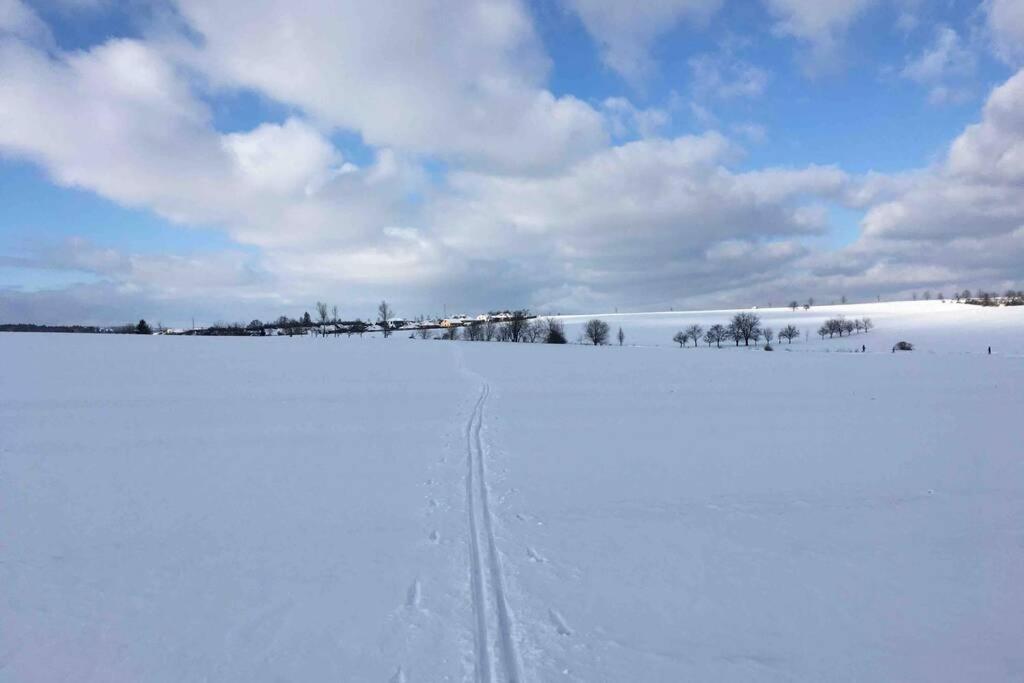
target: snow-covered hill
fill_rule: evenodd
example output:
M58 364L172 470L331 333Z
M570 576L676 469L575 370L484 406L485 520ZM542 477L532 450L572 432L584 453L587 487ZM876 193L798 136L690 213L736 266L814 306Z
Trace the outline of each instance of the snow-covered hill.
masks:
M939 303L845 307L844 314L872 316L877 330L845 342L794 342L792 354L671 348L671 332L684 323L725 321L731 312L603 316L641 347L607 348L366 338L231 338L0 334L0 681L238 681L1015 681L1021 678L1020 634L1024 631L1024 462L1018 424L1024 403L1020 309L978 309ZM760 311L765 321L809 327L838 311L822 307L808 312ZM896 338L909 338L922 352L890 354ZM838 349L864 342L870 353L795 353Z
M802 332L800 339L794 341L791 350L851 350L866 345L872 351L887 351L899 340L911 341L919 351L942 352L984 353L991 344L994 353L1024 355L1024 307L985 307L932 300L928 301L877 303L813 307L808 310L783 308L746 309L761 318L763 325L772 327L776 333L790 323ZM719 323L725 325L738 310L608 314L563 316L570 340L576 340L587 320L597 317L609 323L614 332L623 327L627 343L642 345L671 346L674 333L696 323L704 327ZM820 340L816 333L822 322L832 317L870 318L876 327L868 335Z

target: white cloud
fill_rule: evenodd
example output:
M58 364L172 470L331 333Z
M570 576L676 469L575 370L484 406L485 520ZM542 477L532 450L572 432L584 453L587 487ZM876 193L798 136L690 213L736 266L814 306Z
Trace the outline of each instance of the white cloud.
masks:
M743 97L752 98L758 97L764 93L770 79L768 71L730 55L703 54L694 57L689 60L695 94L700 97L710 97L724 99Z
M350 3L316 0L301 3L273 0L247 5L242 12L231 0L178 0L181 16L200 40L182 40L165 46L223 88L252 88L280 102L299 107L324 125L359 131L367 144L444 157L450 161L501 170L544 169L578 157L607 143L602 116L589 105L571 96L557 97L543 87L547 64L527 10L516 0L454 0L450 2Z
M722 0L648 0L641 3L621 2L617 0L564 0L577 13L588 31L600 45L603 60L611 68L633 83L638 83L652 70L653 64L649 54L650 45L656 38L672 29L679 22L687 18L700 24L706 21L722 6Z
M120 38L77 53L48 53L16 41L0 42L0 151L37 162L61 185L84 188L125 205L148 208L178 223L221 226L239 241L262 246L356 242L379 236L380 226L400 219L406 195L422 186L422 172L391 150L379 150L375 162L363 170L346 163L326 138L309 124L293 117L282 124L264 124L248 132L222 135L213 128L208 110L195 96L180 71L146 43Z
M935 41L913 59L908 60L901 72L903 77L929 87L929 100L935 104L960 101L966 98L969 88L966 82L975 72L977 59L973 52L965 45L956 31L948 26L941 26L936 29Z
M641 109L634 106L628 99L621 97L607 98L601 105L608 118L610 129L615 138L626 138L635 134L644 137L655 137L660 130L670 122L671 118L666 110L659 108L651 108Z
M976 61L974 54L964 46L955 30L947 26L937 27L935 41L913 60L909 60L902 72L903 76L915 81L928 84L942 81L952 76L969 76L974 72Z
M1017 0L987 0L987 15L989 28L993 36L995 49L1002 59L1011 64L1020 65L1024 59L1024 4Z
M322 187L332 175L342 171L340 153L312 127L292 117L282 125L264 124L247 133L235 133L224 136L223 145L233 158L236 167L246 181L256 187L277 192L289 193L300 191L309 195Z
M44 41L48 42L52 40L49 29L33 10L21 0L0 0L0 37L6 35L27 40Z
M1024 69L992 92L987 102L981 122L970 126L952 143L944 161L931 171L917 176L894 197L871 208L864 220L865 234L872 237L945 240L963 237L989 237L1011 233L1024 226Z
M774 29L777 34L792 37L809 45L811 49L810 57L804 60L805 69L812 74L831 68L835 62L847 30L877 0L763 0L776 19Z
M657 292L677 291L682 281L704 272L708 288L734 276L736 269L709 265L705 254L722 242L739 241L760 247L784 237L817 234L823 229L820 213L808 206L820 197L839 196L847 180L844 174L832 168L766 169L751 173L732 172L728 167L741 153L725 138L715 133L664 140L642 140L608 150L576 164L560 175L541 178L484 176L465 173L452 176L452 194L439 199L433 209L432 222L439 227L439 237L446 246L475 259L498 258L519 264L536 291L580 286L591 292L620 292L647 287ZM775 262L798 255L796 248L771 252Z

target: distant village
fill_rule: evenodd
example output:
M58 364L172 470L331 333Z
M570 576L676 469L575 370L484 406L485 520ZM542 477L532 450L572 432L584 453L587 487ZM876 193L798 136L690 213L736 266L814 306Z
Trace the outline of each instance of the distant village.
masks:
M527 320L537 317L524 310L510 311L494 311L473 316L458 314L435 319L423 317L412 319L380 315L376 321L352 320L341 320L336 317L336 311L328 312L318 306L319 315L315 317L307 312L295 320L283 316L272 322L253 320L247 325L239 324L219 324L203 327L181 328L163 328L158 326L150 331L154 334L196 336L297 336L304 335L323 336L380 333L387 335L396 332L407 331L412 333L430 330L445 330L475 325L500 324L515 320Z

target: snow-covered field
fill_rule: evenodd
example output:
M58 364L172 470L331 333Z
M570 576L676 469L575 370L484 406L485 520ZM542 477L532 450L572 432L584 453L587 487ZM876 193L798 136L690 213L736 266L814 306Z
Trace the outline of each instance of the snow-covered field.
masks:
M672 348L671 334L683 322L724 322L731 313L605 317L640 347L608 348L383 339L249 339L0 334L0 682L219 681L1018 681L1024 676L1024 460L1018 423L1024 408L1024 311L923 303L871 307L877 330L845 340L794 342L791 353ZM834 310L761 312L763 318L813 329ZM888 349L898 338L915 342L921 351L893 355ZM869 353L808 353L862 345Z
M934 300L928 301L815 306L807 310L799 308L795 311L788 308L750 309L745 311L759 315L764 326L772 328L776 334L787 325L794 325L802 335L790 345L784 341L774 344L795 351L860 350L863 344L870 351L889 351L896 342L904 340L913 343L920 352L986 353L988 345L993 346L993 352L1018 355L1024 354L1024 307L989 308ZM655 313L605 314L582 316L558 316L566 325L567 338L578 341L586 321L596 317L608 322L614 335L619 327L623 327L627 344L663 346L671 346L673 334L695 323L705 328L717 323L725 326L737 311L696 311ZM866 335L821 340L815 333L826 319L838 317L851 320L869 318L877 328Z

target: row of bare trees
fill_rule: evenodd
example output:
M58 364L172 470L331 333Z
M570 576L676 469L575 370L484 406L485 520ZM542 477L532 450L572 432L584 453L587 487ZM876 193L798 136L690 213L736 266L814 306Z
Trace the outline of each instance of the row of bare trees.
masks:
M673 337L673 341L679 344L682 349L691 340L695 348L703 340L709 347L713 344L721 348L722 342L733 341L738 346L741 341L747 346L752 342L756 343L763 337L768 345L775 337L774 329L761 326L761 321L758 315L751 313L737 313L727 325L715 324L706 329L698 324L692 324L684 330L678 331ZM783 332L790 340L799 336L799 332L793 326L789 326Z
M819 327L817 333L823 340L827 334L830 339L837 335L841 337L845 335L848 336L854 333L868 332L873 329L874 325L870 318L850 319L840 317L827 320Z

